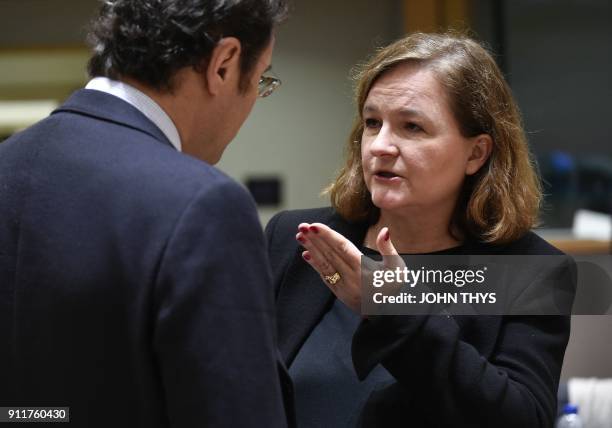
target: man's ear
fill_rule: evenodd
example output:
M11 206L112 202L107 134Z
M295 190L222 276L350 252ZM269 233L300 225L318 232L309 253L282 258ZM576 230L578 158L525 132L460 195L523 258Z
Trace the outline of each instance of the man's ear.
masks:
M471 152L467 162L465 171L466 175L472 175L479 171L479 170L489 157L493 148L493 141L489 134L481 134L472 138L470 142L471 146Z
M211 95L217 95L228 82L238 81L240 77L240 67L241 45L240 41L234 37L227 37L220 39L212 52L207 65L204 69L206 78L207 89Z

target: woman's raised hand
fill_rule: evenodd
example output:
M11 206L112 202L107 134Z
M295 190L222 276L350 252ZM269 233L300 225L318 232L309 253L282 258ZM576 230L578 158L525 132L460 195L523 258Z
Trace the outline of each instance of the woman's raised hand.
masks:
M339 299L356 313L361 313L361 260L362 252L351 242L342 235L322 223L301 223L298 227L299 231L296 235L296 240L306 249L302 253L302 258L319 273L324 282L336 296ZM379 232L376 239L376 246L381 255L389 255L394 256L398 254L391 241L388 227L383 227Z

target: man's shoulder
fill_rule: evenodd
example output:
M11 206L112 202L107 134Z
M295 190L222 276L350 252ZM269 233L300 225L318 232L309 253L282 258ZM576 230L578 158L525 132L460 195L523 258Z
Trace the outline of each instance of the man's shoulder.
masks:
M136 168L142 180L152 180L165 187L171 187L176 191L183 189L187 190L194 187L199 189L216 188L221 185L228 191L233 192L246 193L246 190L233 179L216 167L186 154L173 150L155 150L161 147L155 147L143 153L143 165Z
M158 201L162 205L171 210L193 202L197 199L206 201L217 209L229 209L238 211L243 209L255 210L255 206L251 196L245 188L236 181L217 168L204 162L178 152L166 153L159 156L149 152L150 157L143 165L132 172L120 171L118 175L128 175L129 177L121 180L126 185L126 191L135 194L143 192L148 201Z
M62 187L68 184L90 190L86 196L93 201L102 198L118 209L147 210L156 206L168 211L180 210L195 197L214 199L215 203L223 206L238 201L252 205L252 199L245 188L214 166L178 151L169 145L140 130L76 114L64 115L54 115L15 135L2 145L5 163L26 165L30 175L46 177L44 181Z

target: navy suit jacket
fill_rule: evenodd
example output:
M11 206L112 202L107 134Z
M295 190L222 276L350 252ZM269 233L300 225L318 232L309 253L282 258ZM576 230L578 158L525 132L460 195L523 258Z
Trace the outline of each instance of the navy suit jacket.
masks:
M287 422L281 390L276 346L273 291L263 235L252 199L243 188L212 166L176 151L158 128L131 105L111 95L91 90L78 91L48 118L0 144L0 406L69 406L72 426L103 427L285 426Z

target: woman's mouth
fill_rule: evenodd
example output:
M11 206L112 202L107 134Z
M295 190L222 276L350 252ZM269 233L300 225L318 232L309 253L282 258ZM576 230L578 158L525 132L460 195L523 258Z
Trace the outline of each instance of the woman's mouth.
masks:
M374 178L378 180L378 181L389 182L397 181L401 179L402 178L398 175L392 172L388 171L379 171L374 174Z

